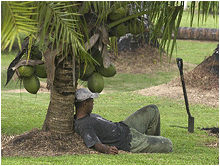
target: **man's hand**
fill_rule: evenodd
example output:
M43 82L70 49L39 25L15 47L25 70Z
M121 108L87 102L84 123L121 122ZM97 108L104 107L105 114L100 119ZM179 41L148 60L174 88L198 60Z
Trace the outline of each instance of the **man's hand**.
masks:
M96 143L94 146L95 149L100 152L108 154L115 154L113 155L118 154L118 149L114 146L107 147L101 143Z
M118 154L118 149L114 146L110 146L112 147L108 148L107 153L108 154Z

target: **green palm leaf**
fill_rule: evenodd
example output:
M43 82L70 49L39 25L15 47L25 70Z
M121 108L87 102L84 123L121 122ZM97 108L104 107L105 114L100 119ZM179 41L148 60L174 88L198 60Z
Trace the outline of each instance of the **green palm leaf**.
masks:
M52 2L48 1L49 2L41 2L41 3L39 7L39 12L40 14L38 18L38 21L44 23L38 28L41 29L40 36L40 45L45 47L52 42L52 46L60 47L59 46L61 43L63 52L67 53L68 51L68 46L71 45L73 52L77 53L79 49L84 50L83 46L84 40L81 30L81 24L79 21L79 16L80 16L77 11L78 10L74 10L78 4L69 2ZM46 44L44 39L47 34L51 34L49 35Z
M28 2L8 1L4 1L1 3L3 16L1 34L1 41L2 47L0 48L4 49L8 47L9 45L9 49L10 51L12 47L15 40L17 40L20 48L21 50L20 35L20 34L24 33L24 34L28 35L31 33L35 33L37 29L36 28L36 24L37 24L36 20L32 19L33 15L34 15L38 14L35 12L36 7L31 7L33 4L33 2Z
M147 14L149 19L153 23L151 28L152 30L152 38L162 37L160 44L161 49L166 47L168 52L170 44L171 46L171 55L175 44L175 40L182 16L184 2L174 1L94 1L85 1L81 2L77 1L44 1L32 2L4 1L1 3L3 16L2 19L2 33L1 31L2 39L2 50L9 46L10 50L15 40L18 40L19 46L20 48L20 39L19 34L24 33L27 35L34 34L39 37L40 45L41 47L46 48L50 44L54 47L58 47L61 43L63 52L67 52L71 48L74 54L78 55L82 59L91 60L90 56L85 49L85 43L89 41L91 34L88 34L88 28L83 18L83 14L88 12L96 14L97 19L94 25L106 25L109 29L123 22L133 18L138 17L142 19L142 15ZM196 2L192 1L190 10L191 16L191 23L193 22L194 16L194 11L198 8L198 19L199 21L200 11L202 12L203 19L205 22L211 6L213 10L213 18L218 14L218 1L202 1ZM111 23L107 22L108 15L120 6L130 9L130 15L126 17ZM171 40L173 32L174 32L174 40Z

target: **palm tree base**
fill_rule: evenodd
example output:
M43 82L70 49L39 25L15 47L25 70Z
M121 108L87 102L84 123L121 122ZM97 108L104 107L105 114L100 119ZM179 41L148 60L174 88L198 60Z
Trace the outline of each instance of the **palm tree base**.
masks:
M23 133L23 134L15 136L2 136L2 156L6 157L19 156L30 156L34 157L49 156L71 155L86 154L93 154L98 153L98 152L92 149L87 148L83 142L82 138L78 134L74 133L68 135L56 134L50 132L46 132L42 130L36 128L32 130L33 131Z

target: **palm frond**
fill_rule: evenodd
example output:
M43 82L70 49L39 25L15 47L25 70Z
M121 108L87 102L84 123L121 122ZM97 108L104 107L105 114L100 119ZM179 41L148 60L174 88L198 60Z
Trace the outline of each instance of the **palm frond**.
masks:
M163 50L166 48L167 54L171 53L170 54L172 57L172 53L176 42L176 38L183 12L183 3L175 2L171 2L165 1L161 2L155 1L156 2L152 2L148 3L148 10L153 11L148 14L148 16L151 20L153 24L152 26L152 30L151 39L156 40L156 38L160 37L161 35L160 45L160 49ZM174 40L170 40L173 38L173 32L174 34ZM171 46L171 52L170 49L170 44Z
M147 15L148 19L152 22L152 39L161 36L160 49L167 48L167 52L171 45L171 55L175 44L178 30L182 16L184 2L174 1L43 1L31 2L25 1L21 2L15 1L5 1L1 2L3 15L2 20L2 33L1 31L2 39L2 50L9 46L10 50L15 40L17 40L21 48L19 34L24 33L29 36L32 33L39 33L35 35L40 37L40 47L47 48L48 44L58 48L62 44L63 51L67 53L70 46L74 53L79 54L80 58L91 61L91 57L87 52L85 48L85 43L89 42L92 34L89 34L87 25L84 18L85 13L93 14L97 17L95 25L104 25L110 28L135 17L144 18L142 17ZM219 11L218 7L219 1L202 1L196 2L192 1L190 9L191 15L191 25L194 19L195 11L198 7L198 18L202 10L202 21L206 21L211 7L215 19ZM113 11L122 6L129 10L129 16L113 22L108 22L108 15ZM174 40L171 39L174 31ZM116 44L112 39L112 43ZM37 22L39 23L37 28ZM117 48L113 46L112 48Z
M41 41L40 45L46 47L51 42L52 42L52 46L56 46L58 48L61 43L62 45L62 49L66 54L68 51L68 45L72 45L71 46L74 52L76 52L79 50L77 49L84 50L83 45L84 42L83 39L84 36L82 35L79 22L79 18L78 17L80 16L76 10L70 10L76 8L73 8L79 4L68 2L52 2L48 1L48 2L45 1L40 3L39 9L38 9L40 14L38 18L38 21L43 23L41 24L39 28L41 29L40 36ZM44 39L45 38L46 35L47 37L46 44ZM48 37L47 34L51 34Z
M9 45L9 49L10 51L16 39L18 42L19 47L21 50L20 34L25 33L23 34L29 35L30 33L34 33L37 31L36 27L37 23L35 19L32 19L33 15L34 15L38 14L35 12L36 7L32 7L33 3L34 2L29 2L9 1L2 1L1 5L2 7L2 11L3 15L1 33L1 42L2 46L1 49L6 49Z
M217 16L219 12L219 1L200 1L198 2L192 1L190 7L191 20L190 21L190 26L192 26L193 20L195 15L195 11L197 8L198 13L198 25L199 27L199 23L202 22L202 23L206 22L208 17L210 13L210 10L212 10L212 13L214 20L215 18L217 23L217 19L216 15ZM199 18L202 16L202 19ZM197 6L199 7L196 8L196 6Z

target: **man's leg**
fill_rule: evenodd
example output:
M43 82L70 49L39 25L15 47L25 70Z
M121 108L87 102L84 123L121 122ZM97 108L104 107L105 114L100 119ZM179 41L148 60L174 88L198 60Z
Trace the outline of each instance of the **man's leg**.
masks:
M160 136L156 136L146 135L139 132L135 129L134 128L130 128L131 133L132 135L131 146L130 148L132 153L167 153L172 152L173 145L171 141L171 140L168 139L164 137Z
M124 123L128 125L130 129L132 135L131 146L131 152L136 153L165 153L172 152L173 145L171 141L171 140L168 139L164 137L160 136L160 115L157 106L153 105L148 105L138 110L124 120Z
M148 105L138 110L125 119L124 122L126 124L130 127L135 129L139 132L143 134L151 135L155 135L159 136L160 134L160 116L159 111L157 107L158 106L152 105Z

